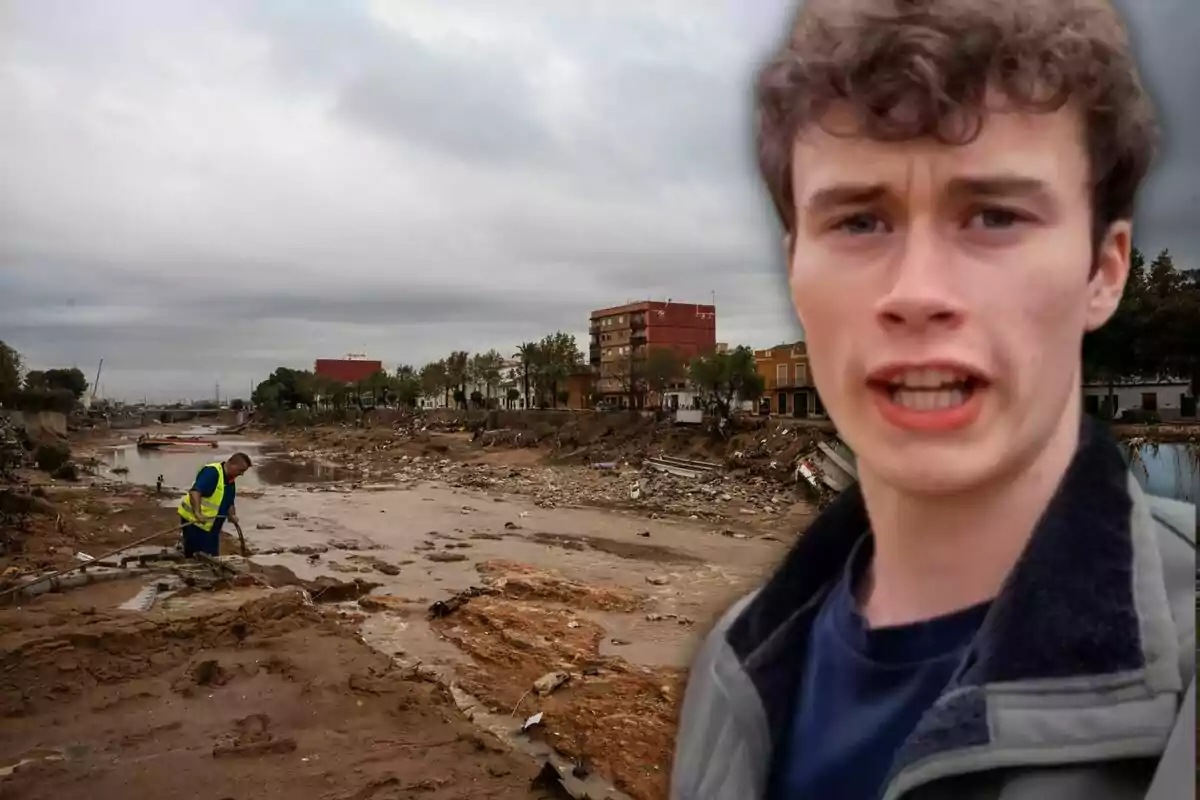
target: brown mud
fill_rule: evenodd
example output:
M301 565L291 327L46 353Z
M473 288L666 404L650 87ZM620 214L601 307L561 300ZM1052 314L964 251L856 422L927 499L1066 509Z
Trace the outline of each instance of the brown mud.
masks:
M55 800L148 797L278 798L324 800L381 800L415 796L435 798L527 798L534 767L458 716L439 687L366 646L337 614L313 605L299 589L245 589L164 606L146 615L106 611L115 587L99 585L0 614L0 799Z

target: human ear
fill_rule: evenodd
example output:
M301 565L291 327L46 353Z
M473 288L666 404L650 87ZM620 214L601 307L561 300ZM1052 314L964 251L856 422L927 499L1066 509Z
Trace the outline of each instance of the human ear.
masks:
M1089 282L1087 306L1085 320L1086 330L1093 331L1104 325L1114 314L1121 300L1130 270L1132 234L1130 220L1118 220L1111 225L1097 247L1094 258L1093 274Z

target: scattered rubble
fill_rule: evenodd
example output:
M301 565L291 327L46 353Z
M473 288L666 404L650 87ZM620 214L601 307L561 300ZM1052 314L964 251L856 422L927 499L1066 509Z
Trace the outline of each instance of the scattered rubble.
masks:
M323 460L367 479L404 484L441 480L455 487L531 495L538 506L547 509L563 506L635 507L646 513L718 521L746 513L776 515L814 495L807 481L797 482L797 467L803 455L813 450L825 433L818 429L748 419L730 440L715 441L695 431L640 416L616 415L619 421L575 414L558 427L542 424L523 429L488 430L474 437L462 432L470 423L465 420L434 421L411 417L391 427L361 428L313 428L290 434L288 458ZM533 447L554 465L505 464L489 461L490 455ZM562 468L572 465L584 467L573 471Z

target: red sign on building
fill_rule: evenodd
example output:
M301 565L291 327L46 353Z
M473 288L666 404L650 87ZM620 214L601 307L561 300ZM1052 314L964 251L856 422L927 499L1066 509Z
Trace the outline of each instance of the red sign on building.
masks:
M346 383L354 383L364 380L382 369L382 362L378 360L352 359L316 359L314 371L316 375Z

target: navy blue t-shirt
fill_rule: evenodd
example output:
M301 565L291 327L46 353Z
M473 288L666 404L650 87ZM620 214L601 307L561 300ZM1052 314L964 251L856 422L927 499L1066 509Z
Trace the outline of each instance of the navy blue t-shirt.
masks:
M950 681L989 609L986 603L927 621L895 627L870 629L858 612L854 589L869 562L873 541L865 536L848 563L846 572L820 608L809 634L802 681L787 746L775 756L773 790L776 800L876 800L880 797L897 751Z
M216 490L219 476L216 467L206 466L199 471L191 490L199 492L202 497L210 497ZM225 491L218 512L220 518L215 521L212 529L213 533L219 533L230 508L234 505L236 492L235 482L227 479L225 483Z

